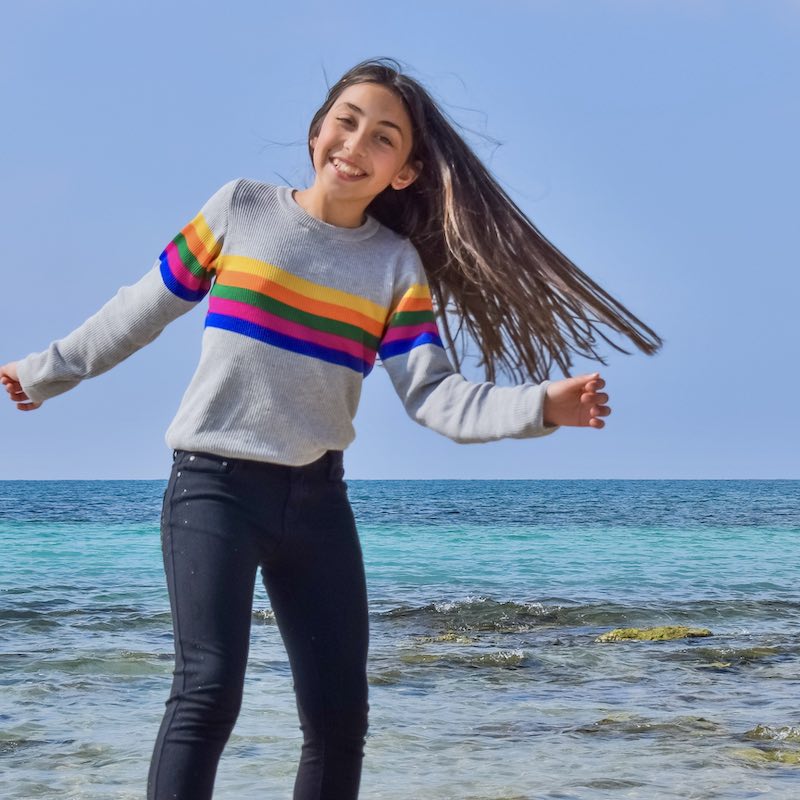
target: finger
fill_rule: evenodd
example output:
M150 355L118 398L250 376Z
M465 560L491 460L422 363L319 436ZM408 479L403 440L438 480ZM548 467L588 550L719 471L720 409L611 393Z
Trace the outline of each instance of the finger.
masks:
M611 408L607 406L593 406L590 413L593 417L603 416L607 416L611 414Z
M41 403L27 402L29 403L17 403L16 406L18 410L25 411L29 411L34 410L40 407Z
M599 386L596 382L592 381L585 384L581 387L583 394L595 394L605 385L603 381Z
M601 420L596 418L592 418L589 422L589 426L599 429L603 428L606 424Z
M16 402L23 401L27 401L31 399L29 397L24 391L21 390L17 391L9 391L9 394L12 400Z
M5 386L6 392L12 397L16 396L14 395L24 394L24 390L22 388L19 384L12 383Z
M585 403L600 404L604 404L608 402L610 396L606 393L584 392L581 396L581 402Z
M571 377L567 380L573 382L573 385L578 384L583 384L587 386L594 381L601 380L596 372L591 374L585 374Z

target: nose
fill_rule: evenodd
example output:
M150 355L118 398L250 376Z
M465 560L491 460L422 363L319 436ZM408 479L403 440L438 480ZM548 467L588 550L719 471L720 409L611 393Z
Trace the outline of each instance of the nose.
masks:
M359 156L363 155L364 143L366 131L360 128L350 132L346 139L345 144L347 151L355 155Z

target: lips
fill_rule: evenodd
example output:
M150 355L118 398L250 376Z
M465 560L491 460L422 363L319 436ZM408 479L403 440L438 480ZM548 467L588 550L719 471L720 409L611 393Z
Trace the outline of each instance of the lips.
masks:
M366 177L366 172L356 165L346 159L339 157L331 157L330 161L334 167L339 173L351 178ZM349 169L347 171L337 168L335 161L344 165ZM358 174L352 174L349 170L354 170L358 172Z

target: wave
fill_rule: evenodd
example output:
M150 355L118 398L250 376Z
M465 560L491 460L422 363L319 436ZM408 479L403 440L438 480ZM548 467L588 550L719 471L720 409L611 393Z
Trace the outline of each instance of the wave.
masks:
M649 627L659 625L689 623L709 626L763 620L773 623L780 619L797 622L800 618L800 603L781 600L727 599L698 601L668 605L662 602L651 606L626 605L613 603L571 604L555 601L524 601L498 600L484 596L469 596L462 599L429 603L421 606L401 606L374 614L377 621L449 631L523 633L549 627L577 628L620 627Z
M27 632L36 632L47 631L63 625L89 631L113 631L137 629L151 627L171 629L171 615L168 610L150 611L130 606L116 605L100 605L94 604L85 606L53 607L52 602L44 601L40 603L23 606L0 608L0 624L7 623L15 624Z
M39 747L56 745L61 746L70 745L74 744L75 739L40 739L17 734L9 731L0 731L0 755L13 755L27 749Z
M792 726L783 726L779 728L774 728L767 726L757 725L756 727L746 732L744 737L750 739L773 741L787 741L800 743L800 727Z
M521 648L511 650L500 650L492 652L482 652L478 651L465 653L441 652L442 653L412 652L402 653L399 658L402 663L411 665L420 664L459 668L492 668L496 667L514 669L529 665L530 658Z

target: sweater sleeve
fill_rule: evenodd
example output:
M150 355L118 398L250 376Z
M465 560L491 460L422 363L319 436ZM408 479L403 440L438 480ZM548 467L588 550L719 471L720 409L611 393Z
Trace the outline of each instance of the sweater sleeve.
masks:
M467 380L453 368L440 339L433 311L429 287L420 256L409 241L410 252L379 348L379 355L409 416L419 423L459 443L487 442L504 438L531 438L551 434L561 426L544 425L543 418L545 390L549 380L539 384L528 383L511 387L499 387L491 382L475 383Z
M231 181L215 192L198 213L168 244L148 272L135 284L123 287L98 311L65 337L52 343L45 351L31 354L17 363L20 384L30 400L39 403L75 387L81 380L102 374L156 338L168 323L193 308L209 291L226 232L231 197L238 181Z

